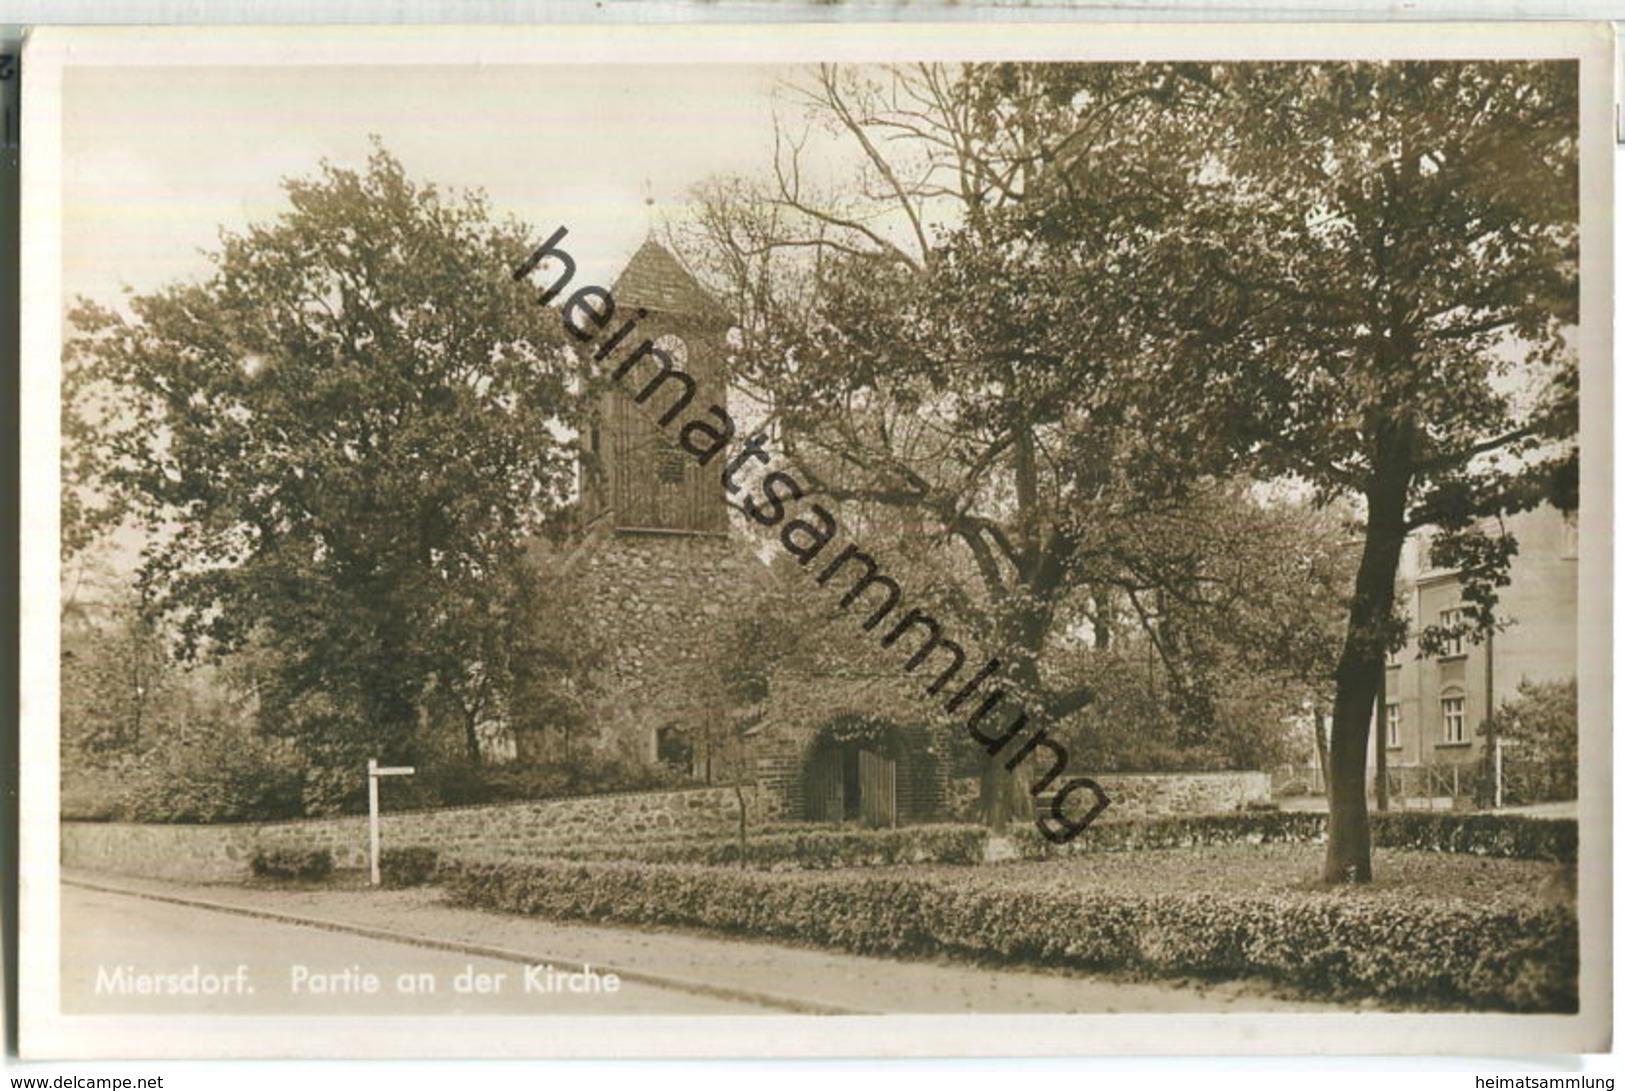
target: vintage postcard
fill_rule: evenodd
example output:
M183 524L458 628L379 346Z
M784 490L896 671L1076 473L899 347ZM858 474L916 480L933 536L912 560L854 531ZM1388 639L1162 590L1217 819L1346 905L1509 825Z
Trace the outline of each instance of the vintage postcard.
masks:
M1608 1050L1611 1020L1612 34L1606 26L961 26L36 30L24 45L22 1054L26 1057L706 1056L1572 1052Z

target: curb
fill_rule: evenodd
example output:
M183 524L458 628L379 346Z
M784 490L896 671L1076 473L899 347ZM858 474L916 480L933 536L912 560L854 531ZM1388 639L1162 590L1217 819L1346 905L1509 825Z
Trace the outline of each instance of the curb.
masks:
M600 973L614 973L622 980L721 999L751 1003L799 1014L822 1015L867 1015L873 1012L731 986L605 964L588 964L576 959L556 957L470 943L440 939L364 925L155 892L61 876L62 884L93 891L127 896L351 935L377 940L527 965L550 964L566 972L585 972L590 967Z

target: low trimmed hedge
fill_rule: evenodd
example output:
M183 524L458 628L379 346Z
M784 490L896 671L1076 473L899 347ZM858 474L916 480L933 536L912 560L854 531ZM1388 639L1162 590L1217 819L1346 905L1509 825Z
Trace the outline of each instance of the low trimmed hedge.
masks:
M1372 816L1372 841L1375 846L1573 863L1577 860L1578 840L1578 822L1574 819L1537 818L1521 815L1475 814L1434 814L1413 812L1380 814Z
M1159 817L1095 823L1065 846L1050 843L1037 829L1027 825L1008 832L1023 857L1029 858L1076 853L1136 851L1239 843L1310 842L1325 837L1325 815L1306 812L1232 812L1208 815Z
M1097 822L1067 846L1053 846L1037 830L1027 826L1009 833L1024 858L1080 852L1108 852L1245 843L1304 843L1325 841L1327 816L1317 812L1236 812L1222 814ZM1379 847L1573 863L1576 858L1579 837L1576 819L1544 819L1519 815L1428 813L1379 813L1371 816L1372 844Z
M984 827L963 825L928 825L885 829L844 829L825 827L790 832L758 834L748 837L742 854L738 840L718 835L711 839L692 838L676 841L574 847L548 854L551 858L596 861L617 859L657 863L739 866L742 856L745 866L764 869L820 869L926 863L971 864L982 862L988 832Z
M383 848L379 858L379 870L382 884L389 887L407 887L421 885L433 879L437 872L439 860L438 853L434 848L422 846Z
M283 847L257 849L250 859L250 867L253 875L264 878L318 881L326 878L333 872L334 862L332 853L325 849L318 850Z
M600 852L614 855L610 858L627 858L626 854L640 852L655 847L670 848L676 846L737 840L737 825L728 824L703 828L662 830L623 830L611 828L595 832L583 832L562 848L571 852ZM770 822L750 825L748 832L748 840L802 833L855 832L849 827L844 829L826 822Z
M446 869L453 898L459 904L566 920L696 927L766 939L794 940L866 954L909 956L956 955L1013 964L1228 978L1261 975L1328 999L1367 996L1481 1009L1571 1013L1577 1006L1578 933L1574 912L1562 907L1514 908L1414 902L1337 890L1256 896L1115 894L1004 880L987 871L911 876L863 874L795 875L631 863L459 862Z

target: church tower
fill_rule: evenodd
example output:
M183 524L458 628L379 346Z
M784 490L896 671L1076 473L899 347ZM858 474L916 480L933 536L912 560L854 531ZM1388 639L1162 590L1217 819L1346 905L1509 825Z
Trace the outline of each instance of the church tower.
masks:
M584 619L605 655L592 680L591 743L598 752L636 763L664 766L703 783L729 784L740 773L758 789L750 806L754 821L778 816L884 825L937 819L942 813L950 767L932 750L933 733L921 719L917 680L891 671L878 675L858 657L846 671L775 671L769 710L735 708L723 686L727 627L767 605L774 579L750 535L730 533L729 499L722 483L723 456L704 466L676 442L676 427L658 423L675 398L666 390L639 405L633 399L656 366L647 360L623 382L608 383L580 440L581 528L567 562L583 588ZM701 419L710 405L727 410L729 316L669 251L651 237L635 252L610 290L618 321L639 312L636 341L647 339L695 384L682 419ZM542 731L515 740L521 761L549 760L548 741ZM746 743L738 743L742 715L757 718ZM630 336L614 357L622 361L637 349ZM848 737L856 722L872 733L861 740Z
M606 523L617 535L726 535L728 528L727 507L716 464L702 468L693 456L677 445L673 431L661 428L651 405L637 406L625 384L615 384L601 398L596 420L583 438L581 495L584 526L597 527ZM650 236L634 254L611 290L619 314L645 310L638 329L697 383L691 408L715 405L727 409L725 362L730 317L663 246Z
M584 428L580 446L581 523L576 570L584 585L590 622L602 647L610 650L593 716L597 745L634 761L665 764L704 780L713 771L709 756L723 727L718 667L710 647L714 627L752 600L766 571L745 537L732 536L719 456L706 467L676 442L676 426L661 427L658 417L673 401L665 392L639 406L633 399L654 364L646 362L623 383L611 383L597 402L595 419ZM696 386L684 418L698 417L711 404L727 409L726 351L731 318L666 248L650 238L635 252L611 289L618 315L648 312L638 318L637 339L650 339ZM540 739L521 746L522 758L541 757L530 752ZM616 359L636 349L630 337Z

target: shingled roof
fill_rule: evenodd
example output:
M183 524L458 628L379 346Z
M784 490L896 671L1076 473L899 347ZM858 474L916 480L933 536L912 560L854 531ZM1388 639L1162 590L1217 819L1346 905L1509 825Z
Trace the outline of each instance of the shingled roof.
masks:
M618 307L643 307L651 312L702 318L720 322L732 321L726 311L695 279L670 252L651 236L635 252L611 289Z

